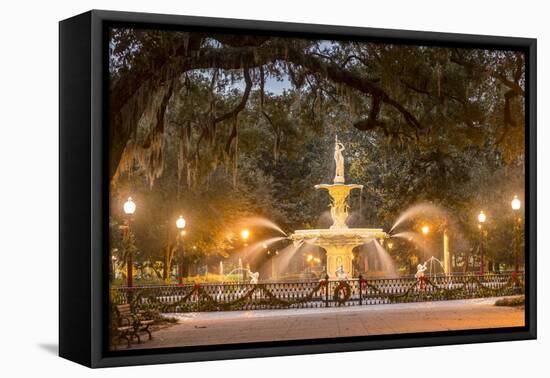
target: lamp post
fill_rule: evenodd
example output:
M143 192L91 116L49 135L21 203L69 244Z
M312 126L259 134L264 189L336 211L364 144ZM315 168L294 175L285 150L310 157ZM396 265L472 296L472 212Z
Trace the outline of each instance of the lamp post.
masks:
M448 226L448 222L447 218L445 218L442 225L443 225L443 263L444 273L446 274L450 274L452 270L451 267L451 254L449 248Z
M183 242L183 238L186 232L184 229L186 225L186 222L182 215L180 215L176 222L176 226L178 233L177 237L178 257L179 264L178 269L178 282L181 286L183 283L184 253Z
M481 211L478 216L478 223L479 221L478 227L480 231L480 275L484 275L484 260L483 239L483 224L486 220L486 216L483 211Z
M244 229L240 232L243 243L244 248L248 247L248 240L250 236L250 232L248 229ZM241 269L242 280L244 281L247 277L247 273L246 271ZM245 259L248 257L245 249L244 254Z
M110 278L112 283L115 280L116 276L116 265L117 257L114 255L112 255L111 258L111 269L110 274L111 274ZM113 254L116 250L117 252L117 249L113 249L112 252Z
M125 225L123 238L126 246L127 246L131 239L130 230L130 225L131 219L136 210L136 205L132 198L128 197L127 201L123 204L123 210L126 215ZM132 288L133 284L133 249L131 245L126 251L127 259L127 286Z
M515 224L515 271L517 275L519 268L519 260L520 246L521 216L519 211L521 207L521 203L516 194L512 200L511 205L513 211L516 215Z
M429 225L425 224L420 229L423 236L424 236L423 243L422 251L420 252L423 256L421 257L424 259L428 259L429 257L430 244L428 237L429 234L431 230Z

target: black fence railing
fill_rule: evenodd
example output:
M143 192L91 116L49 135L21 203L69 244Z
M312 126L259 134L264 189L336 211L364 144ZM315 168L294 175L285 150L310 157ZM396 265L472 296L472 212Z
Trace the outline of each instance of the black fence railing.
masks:
M142 310L156 310L165 313L208 311L249 310L289 308L308 308L365 305L461 299L511 295L524 293L524 274L502 273L501 274L429 276L419 279L413 277L378 279L368 279L358 278L340 281L323 279L315 281L272 282L254 284L246 283L211 283L188 285L117 287L111 289L111 299L113 304L131 303L133 307Z

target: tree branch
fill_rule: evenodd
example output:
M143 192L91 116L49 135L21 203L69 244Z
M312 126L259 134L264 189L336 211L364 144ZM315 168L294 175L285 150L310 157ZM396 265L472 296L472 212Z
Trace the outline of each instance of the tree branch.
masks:
M245 108L247 102L250 94L251 90L253 84L251 79L249 69L243 69L243 74L245 81L245 87L242 98L235 108L228 112L214 119L214 124L230 119L234 117Z
M305 52L303 48L272 39L258 40L245 42L225 41L227 45L239 47L209 48L200 48L203 35L196 36L192 34L187 44L182 42L171 49L169 53L156 57L153 66L158 68L154 70L144 68L128 73L112 84L110 97L111 135L111 178L114 174L124 147L131 134L132 130L122 126L128 113L132 113L133 120L125 125L135 125L143 113L147 96L166 80L176 77L190 70L219 68L224 69L245 69L245 81L248 81L243 98L235 109L215 119L216 123L232 118L244 108L249 96L251 85L248 69L279 61L293 63L319 75L335 83L343 84L394 108L403 116L407 124L415 128L421 128L421 124L412 113L373 82L332 62L326 62Z
M252 82L248 68L243 69L243 73L246 85L242 98L238 105L232 110L219 117L214 120L214 124L232 118L234 121L233 126L225 147L226 153L229 153L233 141L237 135L237 125L236 118L239 113L244 109L248 100L251 90L252 86Z

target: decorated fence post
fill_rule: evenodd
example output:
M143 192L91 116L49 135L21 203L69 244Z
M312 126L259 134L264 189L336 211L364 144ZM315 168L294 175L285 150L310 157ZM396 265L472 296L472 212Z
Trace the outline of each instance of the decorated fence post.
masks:
M363 283L363 279L361 273L358 278L359 278L359 305L362 305L362 301Z
M517 275L517 271L513 271L511 276L512 288L512 293L515 294L519 294L521 291L519 283L519 280Z
M415 274L416 279L417 278L420 291L425 289L425 273L424 273L427 269L427 262L423 263L425 264L419 264L417 267L417 271Z
M325 276L325 307L329 307L329 277L327 273Z
M198 311L201 311L202 305L201 301L201 297L200 293L201 287L200 283L198 283L196 282L193 287L192 292L192 296L194 296L197 304L197 307Z

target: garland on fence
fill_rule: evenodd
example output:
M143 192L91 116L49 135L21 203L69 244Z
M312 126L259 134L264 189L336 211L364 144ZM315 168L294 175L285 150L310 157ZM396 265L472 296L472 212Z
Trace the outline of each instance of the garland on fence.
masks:
M311 301L316 293L322 288L328 285L326 280L322 280L305 296L297 299L289 300L282 299L278 297L269 290L262 284L257 284L241 297L229 302L221 302L216 300L202 288L199 292L199 298L206 300L201 305L201 309L208 310L228 310L242 303L251 298L255 292L263 293L267 298L264 300L260 300L255 303L257 305L261 305L283 307L291 307L289 306L305 303Z
M465 289L467 284L475 284L478 291L478 296L493 295L501 296L499 295L513 294L513 290L516 285L522 289L524 288L524 284L516 277L512 277L502 286L498 288L491 288L486 286L475 276L469 276L459 287L451 288L447 288L437 284L428 278L424 278L423 283L419 280L411 283L404 293L388 293L376 286L362 279L360 281L361 292L371 289L375 294L368 294L361 298L386 298L392 302L400 302L408 300L416 300L425 298L436 299L453 299L464 298ZM437 291L429 291L428 286L434 287ZM476 296L475 292L471 291L472 296ZM418 286L419 290L415 290Z
M158 310L162 312L170 312L171 308L185 307L187 303L196 292L196 286L189 291L185 294L175 302L168 303L164 303L159 300L157 295L153 293L147 295L143 290L139 289L134 290L135 293L132 297L131 303L133 309L136 306L142 309L153 309Z
M277 296L263 284L255 284L241 296L231 301L222 301L215 298L200 284L196 284L188 291L179 295L176 301L168 303L162 302L160 294L153 292L148 293L146 289L136 288L130 289L126 298L131 300L131 306L143 309L154 309L163 312L177 311L183 309L191 311L205 311L228 310L242 308L250 301L251 305L270 308L274 307L285 308L309 302L318 294L318 300L327 301L328 297L329 284L327 280L322 280L306 295L300 298L284 299ZM423 282L415 280L401 293L388 292L365 279L359 278L359 291L360 299L386 299L391 302L401 302L408 301L454 299L492 295L496 296L514 294L524 290L524 284L516 275L512 275L503 286L495 288L488 287L476 276L470 276L452 288L437 283L426 277ZM344 304L350 300L354 289L347 281L339 281L332 293L332 301L340 305ZM122 295L116 295L113 291L111 295L112 301L121 303L125 300ZM474 285L474 290L467 290L469 284ZM253 298L255 294L259 294L257 298ZM171 293L166 296L174 295Z

